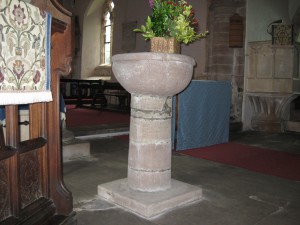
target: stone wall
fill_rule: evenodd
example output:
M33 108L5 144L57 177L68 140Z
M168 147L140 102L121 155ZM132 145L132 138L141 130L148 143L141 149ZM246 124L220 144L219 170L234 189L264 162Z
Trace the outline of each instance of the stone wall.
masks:
M229 48L229 18L236 13L245 20L245 10L246 4L245 0L226 0L228 1L220 0L212 0L209 5L208 24L208 29L210 32L207 42L207 55L208 59L207 68L207 79L212 80L222 80L231 81L232 85L232 94L231 117L231 122L241 122L243 96L244 76L244 47L238 48Z
M259 42L254 42L248 43L247 58L246 58L249 62L246 77L247 80L246 85L246 93L253 92L276 93L291 93L296 92L300 89L299 86L299 77L295 77L298 73L294 65L298 60L297 51L293 45L287 46L278 46L272 45L271 41L263 41Z
M283 132L286 130L290 130L290 117L291 113L297 113L297 104L291 104L295 106L293 111L290 104L299 95L300 83L298 68L299 57L297 48L292 45L286 46L272 45L271 41L248 42L246 62L247 66L245 84L245 92L250 101L253 113L251 120L251 127L255 130L275 132ZM293 123L293 131L300 128L300 123Z

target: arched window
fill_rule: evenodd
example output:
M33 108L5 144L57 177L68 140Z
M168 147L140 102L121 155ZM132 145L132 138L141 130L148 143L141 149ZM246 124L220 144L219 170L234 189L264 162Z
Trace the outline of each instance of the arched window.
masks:
M113 38L113 14L114 4L112 0L106 0L103 7L103 11L102 28L101 47L101 64L108 65L112 64L111 63L112 42Z

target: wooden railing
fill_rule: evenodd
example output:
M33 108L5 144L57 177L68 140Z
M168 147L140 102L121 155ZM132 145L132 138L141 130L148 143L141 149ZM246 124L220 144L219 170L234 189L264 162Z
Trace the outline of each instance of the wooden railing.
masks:
M72 79L60 79L60 90L66 104L76 105L76 107L89 107L93 108L117 110L128 111L130 103L130 94L118 83L114 83L101 80L94 80Z

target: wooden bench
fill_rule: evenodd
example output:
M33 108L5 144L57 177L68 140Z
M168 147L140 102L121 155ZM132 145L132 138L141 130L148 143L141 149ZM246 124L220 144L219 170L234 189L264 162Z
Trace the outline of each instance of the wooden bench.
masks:
M120 110L129 110L130 98L130 94L118 83L114 83L101 80L94 80L72 79L60 79L60 90L63 97L66 105L76 105L76 107L85 107L101 109ZM117 103L115 103L111 100L112 96L117 98Z

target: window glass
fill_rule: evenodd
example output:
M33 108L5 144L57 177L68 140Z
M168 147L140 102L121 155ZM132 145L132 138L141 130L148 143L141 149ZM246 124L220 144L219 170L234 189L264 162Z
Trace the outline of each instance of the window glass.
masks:
M110 38L111 36L111 26L109 26L105 28L105 42L111 42Z
M102 39L102 52L101 63L104 64L111 64L111 56L112 38L112 28L113 20L112 22L113 15L112 17L112 12L114 8L114 3L110 0L106 0L105 4L104 2L103 20Z
M110 17L110 13L108 11L105 17L105 26L111 25Z
M111 48L110 43L106 43L105 46L105 64L110 64L111 63L110 56L111 56L110 51L111 53L110 48Z

